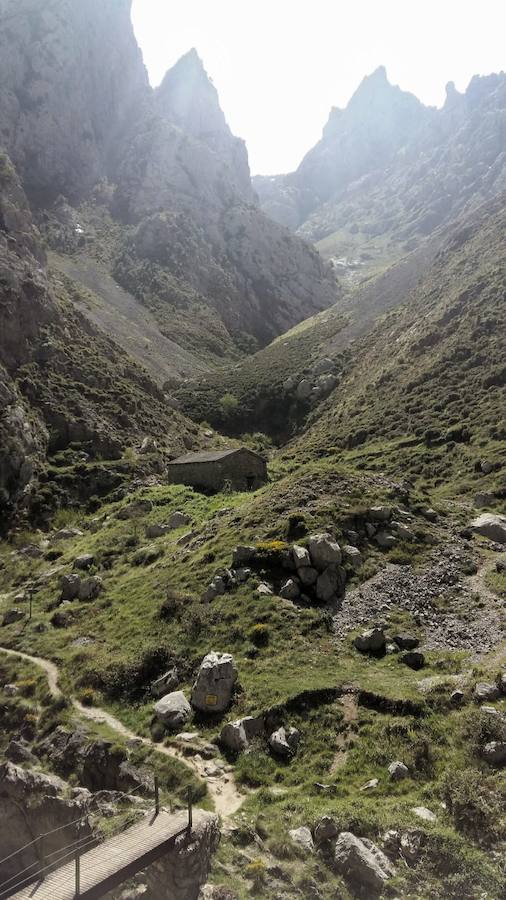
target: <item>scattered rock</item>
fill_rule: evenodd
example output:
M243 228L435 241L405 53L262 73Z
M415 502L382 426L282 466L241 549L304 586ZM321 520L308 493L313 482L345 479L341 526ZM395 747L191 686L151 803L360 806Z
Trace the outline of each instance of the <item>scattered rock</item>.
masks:
M483 508L491 506L495 503L495 497L493 494L486 492L478 492L474 497L474 506L477 508Z
M371 790L377 787L379 783L379 779L377 778L373 778L360 788L360 791L363 792L370 790Z
M392 515L392 509L387 506L380 505L380 506L371 507L369 510L369 517L374 521L381 522L385 522L391 519Z
M497 678L497 685L499 690L502 695L506 695L506 672L501 672Z
M417 648L420 642L419 639L411 635L403 633L403 634L394 635L393 640L401 650L413 650Z
M362 555L359 550L355 547L351 545L347 545L343 547L344 560L351 565L354 571L357 571L361 568L363 561Z
M204 659L201 665L192 691L191 702L193 707L203 712L218 713L223 712L230 704L235 683L237 679L237 669L232 655L226 653L222 654L211 651Z
M344 570L339 565L329 565L322 574L319 575L316 584L316 596L319 601L325 603L329 602L344 592L346 578Z
M406 653L399 657L400 662L414 670L418 670L422 668L425 664L425 657L423 653L418 651L410 651Z
M332 538L328 533L311 535L308 540L308 547L312 565L322 573L328 566L337 566L341 564L342 560L342 555L340 547Z
M396 781L401 780L409 776L409 771L407 766L401 761L394 761L388 766L388 770L391 780Z
M145 534L148 539L154 539L165 535L173 530L171 526L167 524L151 524L146 527Z
M11 683L3 685L3 690L6 696L12 697L19 694L19 689L17 685Z
M21 620L25 618L25 613L21 610L17 608L12 608L4 613L2 621L2 626L7 626Z
M255 560L258 552L255 546L237 546L233 552L232 561L232 566L235 568L250 564Z
M318 571L314 568L309 566L298 569L298 577L303 586L308 587L313 586L316 582L318 578Z
M81 577L77 574L67 574L62 576L60 581L61 587L61 601L71 601L77 598L81 581Z
M424 807L415 807L411 809L411 810L417 817L427 822L431 822L432 823L437 821L437 817L433 812L428 809Z
M235 753L243 752L248 746L248 742L243 724L241 720L228 723L222 728L220 735L220 742L222 746Z
M168 728L172 730L179 728L183 725L190 719L192 712L191 706L182 691L175 691L164 696L155 704L154 709L155 714L160 721Z
M90 576L81 580L78 591L78 599L83 602L90 601L96 599L103 590L103 584L102 579L98 576Z
M401 855L408 863L413 864L419 860L426 838L425 832L417 829L412 829L401 834L399 849Z
M314 840L317 845L324 843L333 839L338 836L338 828L336 822L332 817L325 815L317 823L314 830Z
M329 358L323 358L318 360L313 367L313 371L315 375L320 375L329 373L333 372L334 368L334 362Z
M500 543L506 543L506 517L501 515L485 513L474 519L471 525L472 530L481 535L493 541Z
M477 683L473 692L473 699L478 703L482 703L488 701L493 701L498 699L500 695L499 687L495 684L482 682L483 683Z
M294 564L297 570L301 568L311 566L311 558L308 550L304 547L298 545L294 545L292 549L292 555Z
M39 547L33 544L29 544L19 550L20 555L27 556L34 559L41 558L44 551Z
M12 739L5 750L5 755L7 759L14 763L26 763L33 764L37 762L37 761L34 755L31 751L28 743L22 739L18 740Z
M256 589L256 593L261 596L269 596L273 595L273 591L272 587L264 582L261 582Z
M300 732L296 729L292 727L286 728L282 726L270 735L268 742L271 749L275 754L284 757L290 757L294 755L300 741Z
M152 695L156 697L161 697L168 692L177 686L179 679L177 668L172 668L154 681L151 685L150 690Z
M67 528L63 528L55 532L51 537L51 541L68 540L83 536L83 532L76 528L69 527Z
M380 892L384 887L386 882L395 875L395 870L391 862L381 850L370 841L358 838L350 832L342 832L338 838L335 849L334 860L337 871L346 878L358 886Z
M489 474L493 471L494 467L494 465L491 461L485 460L481 460L480 463L481 472L484 474Z
M304 378L297 386L296 393L298 399L302 401L306 400L310 395L312 391L313 387L310 381Z
M173 529L177 529L181 527L190 525L192 521L191 516L185 513L179 511L175 511L170 517L168 522L169 528Z
M93 554L84 554L75 558L73 565L73 569L83 570L87 570L93 566L95 562L95 558Z
M362 632L362 634L356 637L354 641L354 645L360 652L371 652L375 653L383 651L385 648L386 640L383 630L379 628L373 628Z
M314 844L310 829L304 826L295 829L289 830L289 835L293 843L297 845L307 852L314 852Z
M502 766L506 765L506 741L493 741L486 744L481 751L482 758L491 765L496 766Z
M126 506L119 510L116 517L121 520L126 520L140 517L147 514L152 511L153 507L152 501L148 499L138 499L132 501Z
M375 535L375 540L379 546L383 549L391 549L396 543L396 537L382 530Z
M459 706L463 703L465 696L464 692L460 689L456 689L451 693L450 697L450 701L453 706Z

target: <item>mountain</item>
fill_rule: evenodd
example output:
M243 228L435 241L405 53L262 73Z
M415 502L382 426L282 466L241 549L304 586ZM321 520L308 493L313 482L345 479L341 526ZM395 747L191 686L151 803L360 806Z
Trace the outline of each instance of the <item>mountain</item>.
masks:
M459 94L451 82L447 87L447 99L442 109L425 108L415 97L389 84L384 68L380 68L363 81L344 110L333 109L320 141L306 156L295 173L285 176L255 178L253 182L265 211L303 236L316 242L323 255L334 260L338 271L356 280L377 270L416 247L439 226L504 190L506 183L506 75L474 76L464 94Z
M1 234L7 283L20 276L2 296L0 331L4 449L2 484L6 511L29 495L32 477L46 468L46 457L81 449L91 459L116 457L147 434L157 435L165 452L176 454L195 441L196 427L174 412L169 394L174 382L261 346L298 321L332 304L340 293L334 275L313 247L268 219L255 202L244 143L230 133L216 92L194 50L168 72L159 89L151 89L132 29L129 0L52 0L43 6L33 0L0 0L0 141L3 165Z

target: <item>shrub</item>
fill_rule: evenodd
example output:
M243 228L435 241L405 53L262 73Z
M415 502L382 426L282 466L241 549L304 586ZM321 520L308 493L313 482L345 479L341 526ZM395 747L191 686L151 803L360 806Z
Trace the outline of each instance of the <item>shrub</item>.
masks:
M96 699L96 695L92 688L87 687L80 691L78 695L78 698L82 705L86 707L91 707L95 705Z
M472 767L467 769L450 771L446 772L441 787L442 796L453 819L457 830L482 841L488 842L505 836L505 825L503 815L505 797L501 798L495 784L494 779L484 777L482 773Z
M267 872L267 866L262 860L257 858L246 865L244 869L245 876L249 879L252 880L255 887L259 887L265 883Z
M269 626L261 623L256 623L249 632L248 636L252 643L257 647L265 647L269 642L270 637Z
M219 402L219 406L222 414L225 419L231 418L237 410L239 406L239 402L236 396L230 393L225 393L221 398Z

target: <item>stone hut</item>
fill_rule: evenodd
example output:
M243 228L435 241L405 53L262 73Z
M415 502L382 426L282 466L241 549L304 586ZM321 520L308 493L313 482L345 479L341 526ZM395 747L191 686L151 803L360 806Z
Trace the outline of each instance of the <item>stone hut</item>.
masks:
M168 473L169 483L179 483L210 490L219 491L228 485L235 491L255 490L267 481L267 468L265 460L255 452L243 447L220 450L193 452L184 455L170 462L168 466Z

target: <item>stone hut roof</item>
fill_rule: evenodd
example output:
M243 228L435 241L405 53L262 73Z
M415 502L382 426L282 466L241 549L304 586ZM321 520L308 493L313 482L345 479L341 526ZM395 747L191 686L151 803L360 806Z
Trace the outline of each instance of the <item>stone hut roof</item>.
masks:
M237 447L227 449L217 450L190 452L179 457L171 461L169 465L202 463L215 462L239 452L246 452L262 460L260 455L249 449L244 447Z

